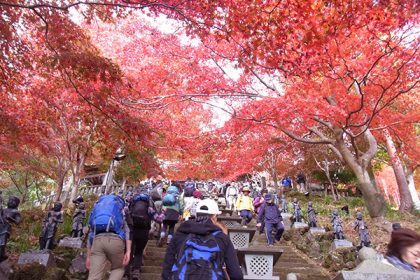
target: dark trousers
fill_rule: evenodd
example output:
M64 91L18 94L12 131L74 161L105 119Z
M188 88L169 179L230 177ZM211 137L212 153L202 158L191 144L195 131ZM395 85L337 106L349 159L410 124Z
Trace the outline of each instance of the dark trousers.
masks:
M265 221L263 221L262 220L261 225L259 229L259 233L262 234L264 232L265 226Z
M265 223L266 229L266 235L267 241L269 245L274 243L272 236L272 230L275 229L277 230L275 237L276 240L279 241L284 231L284 227L282 223L281 222L277 223L271 223L267 222Z
M173 236L174 232L175 224L176 226L177 221L171 220L165 220L163 221L163 225L161 231L161 232L166 234L167 229L168 231L168 237L169 235Z
M242 223L240 224L244 225L248 224L252 219L252 212L248 210L240 210L240 215L242 218Z
M135 229L133 230L132 251L132 256L131 265L133 269L138 269L141 267L142 263L143 253L148 241L149 237L149 229Z

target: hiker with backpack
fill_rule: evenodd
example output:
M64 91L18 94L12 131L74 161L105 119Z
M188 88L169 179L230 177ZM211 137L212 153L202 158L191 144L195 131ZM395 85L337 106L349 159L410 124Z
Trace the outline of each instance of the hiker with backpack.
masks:
M290 177L286 175L285 175L282 180L281 182L284 190L288 190L292 188L292 181Z
M252 219L253 211L253 209L254 211L252 198L249 196L250 192L250 191L249 187L243 187L242 191L242 195L240 195L237 201L236 208L239 212L240 216L242 217L242 221L241 224L243 227L247 227L247 225Z
M167 245L171 242L173 236L174 230L176 224L180 219L181 215L183 214L184 204L183 199L180 195L179 190L176 186L170 186L167 190L165 195L162 200L163 209L165 216L160 234L160 238L158 242L158 246L162 246L165 238L167 235Z
M151 228L151 223L153 218L156 213L153 202L151 198L147 193L147 189L141 189L139 193L133 197L133 198L128 209L132 220L132 247L131 251L132 253L130 263L126 269L126 274L129 275L131 274L134 278L139 277L141 267L142 263L143 253L149 239L149 232Z
M122 198L113 194L101 196L95 204L89 219L89 236L87 246L86 268L90 270L88 280L103 280L105 273L105 268L108 261L111 263L111 272L108 280L121 280L124 274L124 267L129 263L131 255L132 237L131 227L132 223L130 215L124 211L125 204Z
M211 199L204 199L198 203L196 211L197 216L196 219L186 221L180 225L172 241L167 248L163 265L162 280L182 280L186 279L191 280L222 280L226 279L235 280L243 280L243 275L233 245L228 236L221 231L216 215L220 214L217 203ZM222 270L225 265L226 270Z
M280 211L278 207L274 202L274 196L270 193L265 195L265 203L262 205L258 215L258 222L257 227L261 227L261 224L264 223L266 228L266 235L268 246L273 246L274 243L272 235L272 230L275 229L276 231L275 240L279 242L284 231L283 220Z

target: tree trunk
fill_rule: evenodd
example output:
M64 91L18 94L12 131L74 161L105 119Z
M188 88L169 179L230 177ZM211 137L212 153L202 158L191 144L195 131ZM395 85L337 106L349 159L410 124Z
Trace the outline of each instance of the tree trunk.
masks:
M418 210L420 210L420 200L418 194L416 190L414 179L414 173L411 167L407 165L406 170L408 185L408 186L413 203L413 206Z
M85 155L80 155L79 153L78 158L78 159L72 169L73 177L73 186L71 190L71 193L69 201L69 207L73 209L74 205L73 201L76 197L78 193L78 189L80 182L80 174L84 164L85 160Z
M384 130L384 134L386 139L386 145L387 151L391 159L391 164L395 175L399 190L400 195L400 199L399 212L406 212L411 211L413 205L405 173L400 159L397 153L395 145L393 140L388 130Z
M385 201L382 194L378 190L375 183L371 178L368 171L371 162L377 151L377 144L376 140L368 128L364 134L364 136L369 146L367 151L363 155L355 156L350 150L344 140L342 129L337 127L335 130L336 140L335 147L340 153L343 159L356 176L359 182L359 187L362 193L368 211L371 218L383 218L385 211Z

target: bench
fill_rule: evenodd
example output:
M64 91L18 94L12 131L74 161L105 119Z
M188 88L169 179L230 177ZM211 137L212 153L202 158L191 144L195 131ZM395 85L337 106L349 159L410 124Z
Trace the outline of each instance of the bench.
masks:
M278 260L284 251L275 247L259 247L246 248L242 248L237 250L237 254L239 262L245 270L244 279L254 279L275 280L279 280L279 276L273 276L273 269Z
M241 217L237 217L225 216L220 215L218 216L217 217L218 221L219 221L225 224L227 228L231 227L236 226L241 224L242 219Z
M233 227L229 227L228 230L228 235L235 249L246 248L248 248L255 234L256 230L257 229L238 227L240 226L237 226Z

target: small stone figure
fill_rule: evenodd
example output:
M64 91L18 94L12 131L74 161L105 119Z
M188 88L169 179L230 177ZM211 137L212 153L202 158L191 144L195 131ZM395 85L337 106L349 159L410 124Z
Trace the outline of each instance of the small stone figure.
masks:
M370 247L370 238L367 225L365 223L363 220L362 213L358 212L357 211L356 218L354 229L357 230L358 230L360 242L359 248L365 247Z
M302 222L301 211L301 207L300 209L299 203L297 199L298 198L294 198L292 203L293 207L294 222Z
M60 202L55 202L53 207L52 210L48 211L47 215L44 220L44 223L40 238L40 248L41 250L46 249L53 249L54 245L54 238L57 230L58 224L63 222L62 205Z
M285 195L283 194L282 193L281 202L281 212L284 213L288 213L288 207Z
M316 212L314 208L313 209L313 205L312 201L309 201L308 204L308 216L309 226L312 227L317 227L317 223Z
M82 237L83 233L83 231L84 221L86 217L86 213L85 206L84 202L80 202L79 204L78 202L77 208L74 213L73 215L73 219L72 228L71 237Z
M6 245L11 232L11 224L19 224L21 220L21 216L18 210L18 207L21 201L15 196L10 196L7 205L7 209L1 209L0 218L0 262L1 262L7 259L5 252Z
M338 210L336 209L334 209L332 214L332 218L331 223L332 221L334 235L334 239L338 239L340 240L345 239L343 232L342 224L341 224L342 222L338 214Z

